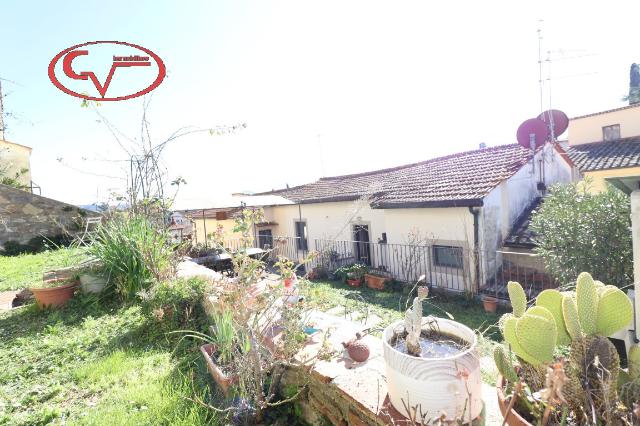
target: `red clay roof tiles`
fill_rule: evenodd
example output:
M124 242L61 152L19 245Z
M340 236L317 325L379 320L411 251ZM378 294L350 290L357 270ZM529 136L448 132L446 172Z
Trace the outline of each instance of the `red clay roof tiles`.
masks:
M472 206L482 204L482 199L501 182L508 178L530 160L531 152L517 144L511 144L459 153L412 164L386 169L363 173L322 178L313 183L270 192L299 203L311 203L337 201L348 201L366 197L375 208Z

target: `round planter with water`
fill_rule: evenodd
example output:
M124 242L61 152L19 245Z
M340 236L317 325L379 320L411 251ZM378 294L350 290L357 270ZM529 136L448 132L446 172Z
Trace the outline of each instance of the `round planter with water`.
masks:
M417 422L420 418L420 413L424 414L426 419L434 419L445 413L447 420L477 418L482 411L480 367L476 335L471 329L457 322L440 318L434 318L436 325L441 333L451 335L463 340L469 344L468 348L454 355L438 358L427 358L415 357L396 350L391 344L396 332L404 329L404 321L395 322L385 329L383 337L383 345L389 398L394 408L405 417L412 417L405 408L405 404L417 412Z

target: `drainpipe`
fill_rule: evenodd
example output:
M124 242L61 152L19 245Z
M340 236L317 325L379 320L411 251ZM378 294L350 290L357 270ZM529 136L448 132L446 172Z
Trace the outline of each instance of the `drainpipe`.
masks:
M302 222L301 209L301 205L302 204L298 203L299 221L300 222ZM306 250L304 250L305 245L302 245L303 249L303 259L306 255ZM302 239L305 238L304 232L300 237L301 239L300 243L302 244ZM308 238L306 242L308 246Z
M474 252L475 283L476 284L475 289L477 290L479 287L480 272L479 255L479 221L480 207L475 207L469 206L468 208L470 213L473 215L473 221L474 243Z

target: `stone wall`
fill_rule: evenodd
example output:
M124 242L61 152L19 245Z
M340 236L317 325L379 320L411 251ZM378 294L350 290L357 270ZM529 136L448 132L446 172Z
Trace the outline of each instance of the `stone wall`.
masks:
M84 230L83 218L97 214L72 205L0 184L0 250L4 248L5 243L9 241L26 244L35 237L45 236L49 238L68 233L74 234Z

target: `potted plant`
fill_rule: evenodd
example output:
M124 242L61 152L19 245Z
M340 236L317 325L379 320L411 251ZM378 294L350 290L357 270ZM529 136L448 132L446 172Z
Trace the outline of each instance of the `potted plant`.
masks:
M587 273L581 273L577 279L575 292L563 292L553 289L545 290L538 295L534 305L527 309L526 293L517 282L508 282L508 290L513 312L504 315L500 322L503 335L510 350L498 345L494 352L494 359L500 374L498 382L498 399L500 408L508 425L537 424L585 424L587 418L590 424L636 424L638 419L632 411L640 393L640 349L634 346L629 353L629 372L622 370L617 350L607 337L627 328L633 319L632 303L625 293L616 287L597 282Z
M485 312L490 313L495 313L497 308L497 304L498 302L497 298L489 296L484 296L482 300Z
M274 266L278 268L285 288L287 289L291 289L296 280L296 276L294 270L294 262L283 256L279 256L278 259Z
M225 309L220 313L216 313L212 316L213 324L210 328L211 332L211 336L203 336L204 340L208 342L199 348L205 359L209 373L221 389L226 397L229 393L230 386L237 381L237 376L233 370L233 362L235 351L246 349L240 346L240 340L233 322L233 313L231 309Z
M364 276L365 281L368 287L374 289L380 290L384 290L386 283L391 279L386 273L382 271L370 270Z
M412 419L412 424L426 424L429 418L433 419L435 413L442 417L442 422L455 421L471 422L479 416L482 410L480 367L476 335L471 329L455 321L430 316L422 319L422 302L428 294L428 287L418 287L418 296L414 299L412 309L407 310L404 320L397 321L386 328L383 334L383 353L385 364L389 398L394 408L405 417Z
M78 275L76 274L69 277L67 276L56 277L48 276L47 278L43 278L42 285L31 287L30 290L34 295L37 306L41 309L48 307L58 307L62 306L73 297L75 291L79 284Z
M347 271L347 284L353 287L359 287L361 284L364 276L368 270L367 266L363 264L357 264L357 263L350 266Z

